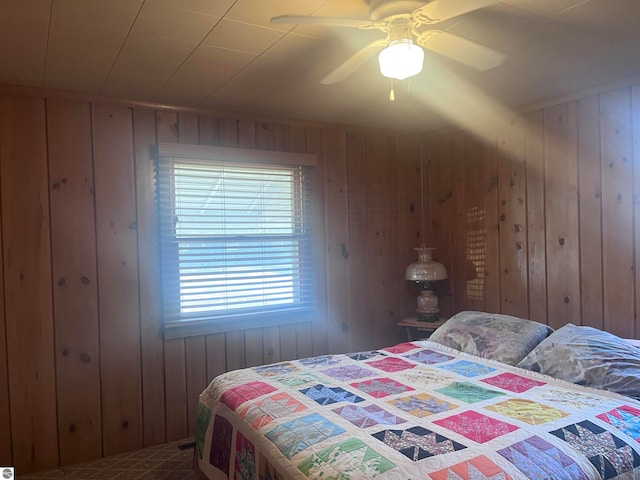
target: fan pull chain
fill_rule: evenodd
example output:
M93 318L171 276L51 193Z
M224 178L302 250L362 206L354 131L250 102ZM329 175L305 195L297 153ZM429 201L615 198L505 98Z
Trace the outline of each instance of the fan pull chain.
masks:
M393 79L391 79L391 86L390 90L389 99L390 102L394 102L395 101L394 84Z

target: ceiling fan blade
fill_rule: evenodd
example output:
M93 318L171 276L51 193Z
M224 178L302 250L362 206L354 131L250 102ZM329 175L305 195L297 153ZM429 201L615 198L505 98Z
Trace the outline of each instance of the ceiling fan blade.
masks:
M500 0L433 0L425 5L414 10L413 15L425 23L434 23L446 20L466 13L499 3Z
M270 23L275 24L311 25L347 27L361 28L374 27L375 23L369 20L353 19L334 17L317 17L303 16L284 15L270 18Z
M320 83L327 85L339 82L345 79L371 57L388 44L388 39L373 41L350 57L331 73L323 79Z
M488 70L501 64L507 56L501 53L479 44L449 33L437 30L430 30L420 35L417 39L417 43L425 48L435 52L481 71Z

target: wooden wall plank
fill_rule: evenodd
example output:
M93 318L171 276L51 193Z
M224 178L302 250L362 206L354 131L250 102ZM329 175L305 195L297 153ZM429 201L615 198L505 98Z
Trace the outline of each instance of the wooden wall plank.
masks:
M11 413L9 398L9 388L8 355L6 339L6 328L4 290L4 256L0 254L0 464L5 465L14 465L12 450ZM3 242L1 234L0 237L0 252L3 252ZM2 211L0 207L0 225L2 225ZM0 176L2 158L0 155ZM0 131L0 140L2 135Z
M500 249L501 313L527 318L529 313L528 304L528 270L527 249L526 184L525 145L521 118L513 118L503 124L497 139L498 152L499 192Z
M13 461L19 474L55 466L58 462L58 452L54 358L54 338L52 308L51 261L45 114L45 104L41 98L0 97L0 188L2 213L5 319L11 413L11 431L13 450Z
M130 292L138 292L135 184L133 162L133 136L132 113L130 109L122 106L96 105L93 110L96 216L100 327L103 435L103 453L109 455L142 447L140 320L138 299Z
M363 326L368 333L363 332L357 336L367 338L366 349L382 348L389 345L390 340L398 336L399 329L396 324L400 319L395 317L395 309L399 300L396 287L398 282L403 282L402 276L395 277L397 272L393 264L397 262L398 250L394 237L399 228L396 183L396 150L390 148L388 135L367 135L366 147L367 165L366 173L367 217L367 248L369 265L367 277L363 277L358 271L350 270L350 278L361 282L362 278L368 278L368 299L369 313Z
M444 265L448 274L453 272L453 241L452 237L453 227L453 173L451 161L452 155L452 133L435 137L429 146L429 159L430 165L429 169L431 181L430 194L432 226L432 242L429 246L436 248L433 258ZM452 293L453 287L451 278L437 283L435 292L438 296L441 316L450 317L455 311ZM420 293L418 288L416 295Z
M207 385L207 368L205 335L185 338L185 352L186 356L185 360L187 387L187 427L188 436L193 437L196 432L197 408L199 400L199 396Z
M166 413L166 436L168 442L186 437L188 433L187 400L186 361L185 341L181 338L164 340L165 401ZM158 111L156 115L157 142L177 143L179 138L178 116L175 112L165 111Z
M640 120L639 116L640 108L640 86L635 84L632 88L631 110L632 112L632 130L633 152L634 204L634 215L635 263L634 267L635 279L635 310L634 320L635 334L634 338L640 337Z
M324 187L325 243L325 265L327 278L332 280L327 282L327 331L328 353L347 352L352 344L349 311L350 302L348 257L350 247L348 229L348 205L346 135L344 129L330 128L322 131L322 154Z
M367 147L367 139L364 133L348 133L347 138L347 154L348 160L347 167L348 199L348 220L350 245L362 247L350 248L348 253L350 302L349 309L349 315L351 331L360 331L361 335L349 335L347 346L348 351L363 351L367 349L373 349L373 335L370 324L372 315L380 315L370 303L370 283L371 275L378 274L369 270L370 256L368 229L367 194L367 172L368 168ZM369 280L363 282L364 277Z
M582 313L582 324L604 329L602 253L602 191L600 147L600 116L599 95L581 99L578 103L578 136L580 211L580 262Z
M209 383L217 376L227 371L226 364L226 357L225 334L214 334L206 336L207 378L207 383Z
M576 324L580 323L581 313L579 281L579 246L577 174L577 108L574 102L549 107L544 110L545 160L545 191L547 262L547 293L549 325L556 328L570 322Z
M482 158L483 168L482 182L484 197L484 209L485 263L482 275L484 285L485 307L487 312L499 313L501 304L500 299L500 234L499 209L498 168L497 147L495 142L484 142Z
M199 144L204 145L210 145L214 146L219 145L219 133L218 118L206 116L198 116Z
M66 465L90 460L102 456L100 364L94 194L92 151L91 112L89 104L58 99L47 100L47 121L50 183L52 260L54 286L53 297L55 325L56 379L58 412L60 462Z
M634 323L629 321L634 315L634 283L633 194L632 136L630 88L624 88L602 94L600 98L601 125L602 207L603 232L616 232L603 235L602 259L603 264L604 314L604 327L607 331L623 337L632 337L635 333Z
M157 213L155 201L155 164L152 150L156 143L156 120L154 111L145 109L134 109L136 198L137 206L137 217L139 289L141 328L143 423L143 446L155 445L166 441L166 430L165 417L166 413L165 396L163 327L161 313L161 289L159 259L159 245L157 237Z
M529 318L542 323L547 323L546 278L546 250L545 227L544 150L544 126L543 110L528 113L524 117L524 133L526 164L526 225L528 268L528 286Z

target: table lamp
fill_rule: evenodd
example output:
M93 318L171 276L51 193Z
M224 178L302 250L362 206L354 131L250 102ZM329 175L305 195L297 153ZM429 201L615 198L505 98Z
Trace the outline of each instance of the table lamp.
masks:
M434 283L437 281L447 279L447 273L444 265L432 259L432 252L436 249L422 245L414 249L418 252L418 261L412 263L406 268L405 279L422 285L423 289L417 299L417 320L427 322L435 322L439 320L438 298L433 291Z

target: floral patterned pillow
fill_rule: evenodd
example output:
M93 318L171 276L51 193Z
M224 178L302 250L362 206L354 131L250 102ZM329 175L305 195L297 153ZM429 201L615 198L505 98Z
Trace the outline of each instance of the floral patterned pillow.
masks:
M429 340L458 350L463 352L513 365L517 364L535 347L553 331L549 326L534 321L506 315L474 311L464 311L453 316L430 336Z
M640 400L640 350L625 340L611 334L592 327L567 324L553 333L526 356L517 366L578 384L619 393Z

